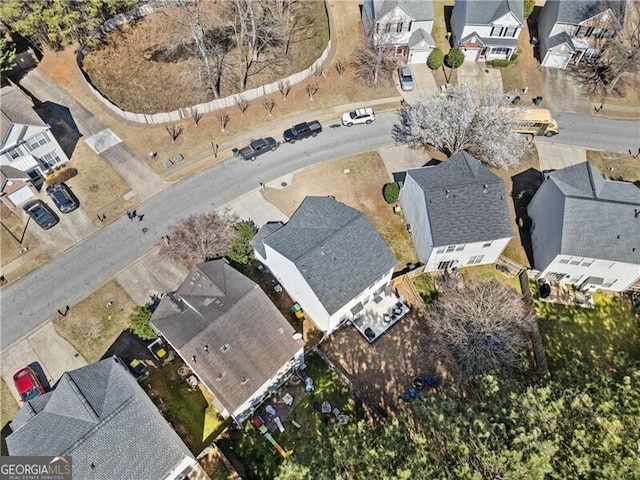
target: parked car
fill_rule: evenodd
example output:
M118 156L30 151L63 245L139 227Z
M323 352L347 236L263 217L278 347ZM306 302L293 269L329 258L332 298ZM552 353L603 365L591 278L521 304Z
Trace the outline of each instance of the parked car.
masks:
M283 138L285 142L293 144L297 140L299 140L310 137L316 137L318 133L322 133L322 126L319 121L315 120L310 122L303 122L293 126L289 129L285 130L283 134Z
M269 151L274 151L278 148L279 144L273 137L267 137L251 141L248 146L243 148L238 151L239 156L246 160L255 160L259 156Z
M28 203L23 207L27 214L42 228L46 230L54 226L59 222L59 218L46 203L38 199Z
M77 198L66 184L62 183L54 184L47 187L46 191L49 196L58 209L63 213L68 213L76 210L79 206L79 202Z
M35 372L28 366L17 371L13 376L14 383L19 395L23 402L31 400L45 393L43 386Z
M404 91L410 91L414 89L414 80L410 68L407 66L403 66L398 69L398 75L400 83L401 89Z
M355 124L369 124L373 122L376 117L374 112L372 108L361 108L350 112L344 113L341 118L343 125L350 127Z

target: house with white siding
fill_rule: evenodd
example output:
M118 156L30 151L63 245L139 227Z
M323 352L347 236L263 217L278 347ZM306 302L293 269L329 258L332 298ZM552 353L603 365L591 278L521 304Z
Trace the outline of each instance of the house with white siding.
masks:
M419 258L428 272L473 265L488 264L496 262L513 236L513 230L503 181L471 155L463 151L437 165L408 170L400 192L399 200Z
M465 55L465 62L486 61L497 59L510 59L517 50L518 38L525 24L523 13L524 9L524 0L456 0L451 17L452 41L452 46L461 48Z
M43 183L46 173L54 168L68 161L68 157L56 140L51 131L51 127L42 120L34 111L30 99L17 88L7 84L0 89L0 166L8 166L27 174L32 182L38 185ZM4 192L12 205L16 206L32 198L34 194L29 182L24 182L19 188Z
M431 35L433 24L433 6L431 0L364 0L362 7L362 20L365 33L375 45L384 44L396 56L402 57L406 63L425 63L431 52L436 45Z
M363 213L339 202L330 197L306 197L286 224L278 223L268 223L259 230L253 241L256 258L268 267L293 300L299 303L305 312L323 333L331 333L342 323L358 316L366 304L387 290L397 261L384 241Z
M640 189L631 183L609 180L587 161L579 164L550 173L532 199L528 207L528 214L532 221L531 234L535 269L540 270L539 278L555 283L571 284L588 291L600 289L616 291L623 291L640 279Z
M237 423L245 420L264 400L280 386L303 361L303 342L297 333L259 286L247 277L233 268L225 259L200 263L193 268L178 289L165 295L152 315L150 326L169 343L213 396L213 405L224 418L231 416Z
M598 58L602 50L621 28L625 9L625 1L613 2L602 0L547 0L538 19L538 29L541 66L564 69L571 64L577 64L583 60L590 60Z

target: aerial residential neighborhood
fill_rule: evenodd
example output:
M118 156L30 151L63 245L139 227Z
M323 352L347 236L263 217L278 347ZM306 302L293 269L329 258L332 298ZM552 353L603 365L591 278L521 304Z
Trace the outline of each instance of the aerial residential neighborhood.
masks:
M0 7L0 478L18 479L173 480L287 480L441 478L637 478L640 469L640 4L634 0L203 0L66 2L6 0Z

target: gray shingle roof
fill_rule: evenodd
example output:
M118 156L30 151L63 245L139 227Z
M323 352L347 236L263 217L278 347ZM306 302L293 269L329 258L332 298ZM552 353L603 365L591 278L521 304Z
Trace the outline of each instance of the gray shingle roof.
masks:
M546 41L546 45L547 49L551 49L555 47L564 43L568 45L572 53L576 52L575 46L570 36L566 32L562 32L558 34L550 37Z
M460 152L438 165L408 170L407 175L414 179L424 192L429 218L432 237L435 247L464 244L513 237L513 229L509 213L504 185L502 180L467 152Z
M518 38L492 37L479 37L479 38L483 45L491 47L495 46L502 47L516 47L518 43Z
M266 254L263 241L269 235L273 233L279 229L284 225L282 222L268 222L260 228L254 237L251 242L256 251L265 259Z
M15 87L9 85L0 88L0 144L2 143L12 123L15 124L27 125L46 126L46 124L35 112L32 105L29 100L20 90Z
M435 47L435 42L432 36L427 32L424 29L420 28L413 33L410 38L408 43L409 47L413 47L423 41L425 41L429 46Z
M182 441L160 414L157 409L123 364L114 357L64 374L51 392L25 404L11 426L13 433L6 438L10 455L72 455L74 478L86 480L113 480L144 479L155 480L165 477L184 457L192 455Z
M374 14L377 20L378 19L398 6L406 12L411 17L415 20L422 21L426 21L433 20L433 5L431 0L374 0Z
M30 178L27 173L8 165L2 165L0 168L0 188L4 187L6 181L11 180L24 179L28 179Z
M565 196L561 248L561 254L640 264L640 215L635 218L635 213L640 211L640 189L630 183L607 180L588 161L579 164L551 173L548 180L554 183Z
M518 21L523 25L524 0L470 0L466 2L466 24L471 25L488 25L510 12L512 12Z
M553 7L553 3L558 3L558 11L557 22L571 24L578 24L603 12L615 5L615 7L612 12L619 22L622 23L625 9L625 5L623 1L613 2L609 0L548 0L544 8Z
M392 269L397 262L393 254L375 229L363 213L334 200L329 197L306 197L285 226L265 238L264 243L280 253L293 262L327 311L331 315Z
M196 374L208 387L231 414L246 401L303 347L303 341L291 338L295 331L258 285L232 267L224 259L199 264L193 268L177 291L164 297L152 317L151 322L190 364ZM208 354L203 350L206 344L209 349ZM196 363L190 360L196 354Z

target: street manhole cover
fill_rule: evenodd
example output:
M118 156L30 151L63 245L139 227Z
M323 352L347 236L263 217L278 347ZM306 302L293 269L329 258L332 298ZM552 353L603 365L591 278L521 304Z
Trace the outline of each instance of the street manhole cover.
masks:
M287 187L288 185L288 183L286 182L281 182L281 186L283 187Z

